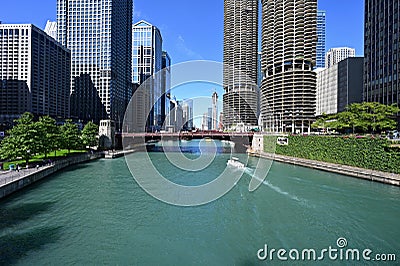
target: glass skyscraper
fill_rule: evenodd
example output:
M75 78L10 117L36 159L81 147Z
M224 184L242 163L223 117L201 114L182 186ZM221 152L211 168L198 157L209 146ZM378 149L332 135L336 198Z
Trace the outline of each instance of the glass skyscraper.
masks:
M121 125L128 102L132 94L131 77L132 14L133 0L103 0L99 1L87 0L57 0L57 40L71 50L72 58L71 111L71 115L84 121L91 120L97 122L101 119L112 119L116 121L117 127Z
M387 0L383 1L369 0L365 0L365 24L364 51L365 55L364 72L364 90L363 95L364 101L373 102L379 102L383 104L400 104L400 19L400 2L397 0Z
M132 83L142 85L145 81L146 85L146 90L142 97L144 102L142 103L143 107L138 105L137 115L143 116L147 119L146 126L146 130L150 131L159 130L163 125L162 104L163 87L162 85L163 77L161 73L157 74L158 72L162 70L163 62L162 37L158 28L147 22L142 20L133 25L133 43L132 66Z
M324 68L325 66L325 61L326 41L326 11L318 10L317 13L317 35L318 39L317 44L316 68Z

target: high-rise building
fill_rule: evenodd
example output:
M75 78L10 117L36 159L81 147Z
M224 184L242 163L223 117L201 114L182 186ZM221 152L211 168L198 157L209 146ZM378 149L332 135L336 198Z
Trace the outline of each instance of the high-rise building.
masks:
M215 91L212 96L212 130L217 130L218 128L218 95Z
M318 39L317 44L316 68L325 68L325 62L326 42L326 11L318 10L317 13L317 35Z
M383 104L396 104L400 105L400 16L400 2L396 0L377 1L365 0L365 24L364 51L365 55L364 78L364 101L373 102L379 102Z
M46 24L45 29L44 31L51 37L56 40L57 40L57 22L53 22L48 20Z
M61 45L36 26L29 24L0 24L0 121L12 122L17 117L23 113L28 111L36 115L47 115L57 118L69 118L69 108L70 82L71 65L71 55L70 51Z
M102 119L111 119L116 121L116 129L120 130L126 107L132 94L131 75L132 13L133 5L132 0L105 0L99 1L77 0L57 0L57 40L63 45L69 48L72 54L71 115L82 120L92 120L98 122Z
M355 49L353 48L344 47L340 47L338 48L332 48L326 53L325 60L325 66L328 68L340 62L341 61L350 57L355 57Z
M310 131L310 126L315 118L316 98L316 74L313 70L316 62L317 28L317 0L288 0L278 1L262 0L263 9L262 28L262 67L265 78L262 83L261 94L261 116L260 120L267 131L304 132L307 127Z
M162 79L161 83L162 89L161 94L162 92L161 105L161 116L162 128L165 129L165 121L170 109L171 81L171 59L169 55L166 51L163 51L162 56Z
M184 129L188 130L192 130L193 126L193 100L191 99L185 99L182 104L183 116Z
M212 119L213 115L213 110L211 106L209 109L208 107L207 118L207 129L209 130L213 130L213 123Z
M162 94L163 96L162 74L158 72L161 71L163 66L162 36L158 28L143 20L133 24L133 39L132 72L132 79L133 83L142 84L146 81L146 91L141 92L146 94L145 99L145 111L141 110L138 110L138 114L145 113L143 114L147 117L146 130L150 131L159 130L162 126L163 122L162 107ZM170 61L170 57L166 54L164 59Z
M345 111L346 107L347 106L353 103L357 103L362 102L363 82L363 77L364 57L350 57L328 68L318 71L317 78L317 94L316 115L319 116L323 114L334 114Z
M225 92L223 100L224 124L225 128L232 128L239 124L252 125L257 125L257 108L258 88L257 84L258 78L257 66L258 44L258 0L243 0L239 1L233 0L224 0L224 56L223 85Z

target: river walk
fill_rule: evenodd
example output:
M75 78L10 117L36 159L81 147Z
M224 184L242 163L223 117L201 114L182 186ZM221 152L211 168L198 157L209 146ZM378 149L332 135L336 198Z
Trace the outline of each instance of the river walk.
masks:
M256 153L251 153L251 155L273 160L279 162L302 166L319 170L337 173L340 174L369 180L383 183L398 186L400 186L400 175L398 174L391 173L373 170L361 168L338 164L324 162L306 159L286 156L275 154L271 154L263 152L258 152Z
M58 160L46 165L34 167L34 168L15 170L0 172L0 199L19 190L48 176L68 166L102 158L105 155L101 152L96 153L88 153L67 157L64 159Z

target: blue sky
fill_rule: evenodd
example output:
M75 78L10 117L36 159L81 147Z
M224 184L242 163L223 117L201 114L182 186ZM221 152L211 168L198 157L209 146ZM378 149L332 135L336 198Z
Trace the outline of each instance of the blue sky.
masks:
M209 60L223 62L223 0L184 1L180 0L135 0L134 21L146 20L159 28L163 36L164 48L170 54L173 64L193 60ZM327 49L334 47L347 46L357 49L355 54L363 56L363 42L364 0L319 0L318 8L327 12ZM44 29L46 20L56 20L56 0L0 0L0 20L4 23L32 23ZM201 88L193 89L193 85L187 87L183 86L172 92L179 98L190 98L196 96L211 96L212 92L216 89L222 99L222 89L210 84L201 86Z
M174 63L198 59L222 61L223 19L223 0L184 1L180 0L136 0L134 20L144 19L159 27L162 33L164 41L164 49L169 52ZM342 46L348 46L356 48L357 55L363 55L363 16L364 0L319 0L319 9L327 10L327 48ZM44 29L47 20L56 20L56 0L0 0L0 20L4 23L32 23Z

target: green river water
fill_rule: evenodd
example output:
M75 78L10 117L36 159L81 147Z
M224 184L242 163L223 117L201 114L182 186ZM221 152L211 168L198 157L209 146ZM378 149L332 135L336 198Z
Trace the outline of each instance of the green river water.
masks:
M129 171L124 158L112 160L100 160L71 167L0 201L0 264L35 265L94 265L252 265L283 264L287 265L312 264L318 265L345 264L351 265L380 264L376 261L353 261L329 259L326 253L324 260L310 262L302 261L282 261L275 257L260 261L256 254L267 244L269 249L316 249L318 257L321 250L330 246L337 248L337 240L344 237L347 241L347 248L368 249L372 250L371 258L377 253L396 254L397 261L387 262L383 265L394 265L400 261L400 188L296 166L274 163L266 180L255 192L248 192L248 186L251 176L252 157L249 162L248 169L230 192L216 201L197 207L179 207L166 204L148 195L136 182ZM209 167L200 172L194 173L171 167L163 154L155 152L149 154L155 166L173 182L191 185L208 182L225 168L229 154L220 153ZM144 157L144 153L139 152L128 156L139 163Z

